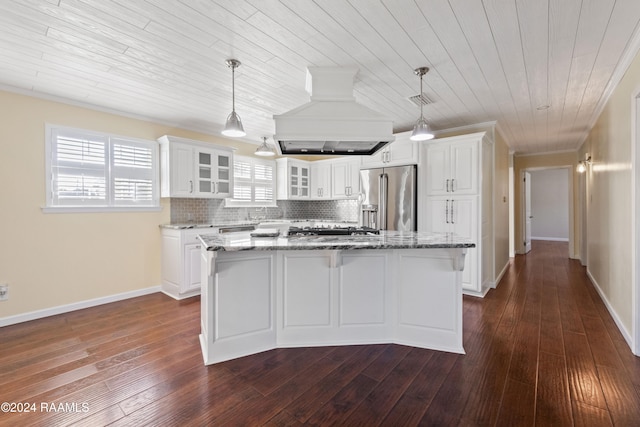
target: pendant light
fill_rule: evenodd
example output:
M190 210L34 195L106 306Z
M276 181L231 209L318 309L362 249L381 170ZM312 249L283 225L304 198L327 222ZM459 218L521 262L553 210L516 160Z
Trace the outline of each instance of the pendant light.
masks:
M434 138L434 134L430 131L429 127L424 118L423 111L423 103L421 99L423 92L422 86L423 80L423 76L429 71L428 67L415 68L414 73L420 77L420 92L419 96L420 100L420 117L416 123L411 134L410 139L414 141L422 141L429 140Z
M232 69L232 112L228 116L226 120L225 128L222 132L223 135L231 137L241 137L246 135L240 118L237 114L235 110L235 69L241 65L241 62L235 59L227 59L226 62L227 66Z
M263 137L263 141L261 145L256 149L255 154L255 155L267 157L268 156L274 156L275 152L272 147L268 144L267 143L267 137Z

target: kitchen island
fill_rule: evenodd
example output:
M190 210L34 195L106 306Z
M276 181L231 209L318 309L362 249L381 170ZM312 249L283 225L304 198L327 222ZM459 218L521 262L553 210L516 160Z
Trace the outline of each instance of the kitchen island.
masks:
M279 347L291 347L393 343L464 354L462 343L462 292L461 273L467 248L475 247L474 243L448 233L388 232L377 235L353 236L302 236L252 237L249 232L226 235L199 235L202 242L201 343L205 364L211 364Z

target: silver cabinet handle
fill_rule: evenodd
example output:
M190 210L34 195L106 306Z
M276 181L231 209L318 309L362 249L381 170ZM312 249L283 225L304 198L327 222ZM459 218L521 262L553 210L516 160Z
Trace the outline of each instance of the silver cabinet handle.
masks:
M216 188L216 183L212 181L211 183L212 185L212 193L215 193L213 194L217 193Z
M188 192L193 193L194 189L193 181L191 180L189 181L190 185L190 191Z
M446 192L449 192L449 185L450 179L446 179Z
M451 179L451 192L455 192L455 179Z
M450 209L451 217L451 223L454 224L455 224L454 213L454 200L451 200L451 211Z
M450 223L449 218L449 200L446 200L445 207L445 215L446 223L448 224Z

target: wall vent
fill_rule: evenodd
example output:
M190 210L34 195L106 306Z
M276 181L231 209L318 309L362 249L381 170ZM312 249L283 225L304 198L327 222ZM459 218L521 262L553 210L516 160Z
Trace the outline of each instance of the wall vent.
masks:
M419 107L425 105L432 104L434 101L427 96L426 94L422 93L423 94L419 94L409 97L408 100L414 104Z

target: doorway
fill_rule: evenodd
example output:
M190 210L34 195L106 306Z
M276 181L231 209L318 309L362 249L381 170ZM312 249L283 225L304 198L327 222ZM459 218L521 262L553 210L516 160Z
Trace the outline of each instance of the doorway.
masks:
M521 192L522 234L523 240L520 253L528 253L531 249L531 240L568 241L568 257L573 259L574 249L573 222L573 171L572 166L559 166L557 167L540 167L523 169L521 173Z

